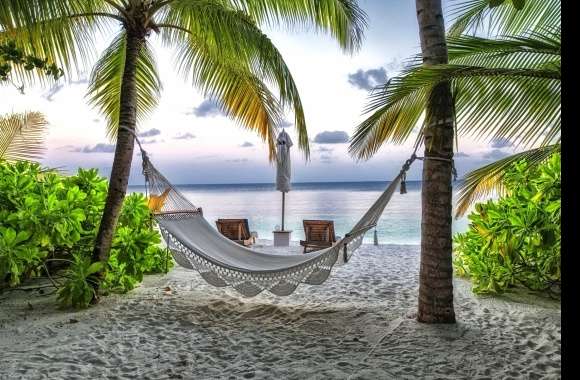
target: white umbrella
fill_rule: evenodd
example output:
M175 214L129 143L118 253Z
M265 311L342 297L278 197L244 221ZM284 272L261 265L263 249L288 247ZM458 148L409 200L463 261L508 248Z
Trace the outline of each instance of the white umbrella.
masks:
M277 137L277 165L276 188L277 190L282 192L282 231L284 231L285 198L285 193L291 190L291 169L290 148L293 144L288 134L283 129Z

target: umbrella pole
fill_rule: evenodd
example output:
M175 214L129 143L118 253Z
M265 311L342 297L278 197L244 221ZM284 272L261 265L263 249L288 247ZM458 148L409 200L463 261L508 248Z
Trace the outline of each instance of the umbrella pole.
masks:
M286 230L285 229L284 227L284 223L285 205L285 192L282 192L282 231Z

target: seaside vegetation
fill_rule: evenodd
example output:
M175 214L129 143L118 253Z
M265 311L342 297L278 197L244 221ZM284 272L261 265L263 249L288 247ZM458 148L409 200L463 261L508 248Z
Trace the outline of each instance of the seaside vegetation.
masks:
M91 261L91 254L101 216L103 212L107 190L107 179L98 175L97 169L79 169L76 175L64 176L53 170L43 169L39 164L25 161L10 163L0 161L0 288L14 287L33 277L48 276L57 289L59 302L64 306L87 307L94 295L94 274L102 269L107 269L101 285L105 292L126 292L134 288L147 273L161 273L172 267L173 262L159 245L161 241L159 233L153 229L145 196L139 193L128 195L125 199L113 240L111 255L106 263Z
M523 286L535 291L546 291L553 295L559 293L561 280L561 182L560 153L552 155L547 161L539 165L532 165L524 160L513 165L503 176L503 183L508 194L498 199L476 204L473 212L468 216L470 223L468 231L454 236L455 249L454 266L456 274L471 278L474 293L498 294L517 286Z

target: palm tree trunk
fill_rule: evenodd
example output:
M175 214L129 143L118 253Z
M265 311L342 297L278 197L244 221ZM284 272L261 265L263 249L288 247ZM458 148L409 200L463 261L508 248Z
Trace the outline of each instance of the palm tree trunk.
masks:
M106 202L95 244L93 254L93 261L107 261L114 233L126 192L134 149L134 138L126 129L118 128L117 141ZM124 126L134 131L136 127L136 110L137 102L136 79L136 68L139 52L144 42L144 38L138 34L128 31L125 58L125 63L120 94L120 105L119 126Z
M428 101L426 113L426 123L424 132L425 142L425 157L436 157L444 160L424 159L422 179L422 215L420 281L417 321L421 322L434 323L455 323L455 317L453 301L452 240L452 164L450 160L453 156L454 118L454 103L449 82L439 84L434 88ZM416 8L420 34L423 61L424 65L444 64L448 62L448 56L441 0L416 0Z

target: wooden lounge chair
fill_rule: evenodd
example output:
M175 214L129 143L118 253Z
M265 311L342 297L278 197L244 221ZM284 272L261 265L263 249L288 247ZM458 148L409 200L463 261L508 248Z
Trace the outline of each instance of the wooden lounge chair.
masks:
M300 240L300 245L304 247L304 253L310 251L314 251L329 247L331 247L336 241L336 239L333 221L327 220L303 220L303 224L305 233L305 240Z
M218 230L221 234L233 241L244 246L249 246L255 243L255 237L253 237L249 229L248 219L218 219L216 223Z

